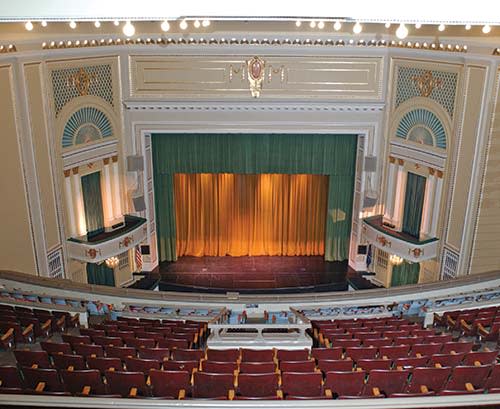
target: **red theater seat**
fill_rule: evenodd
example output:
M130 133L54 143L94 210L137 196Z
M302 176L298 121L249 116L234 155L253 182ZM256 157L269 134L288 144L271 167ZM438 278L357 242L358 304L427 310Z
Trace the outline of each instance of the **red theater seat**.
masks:
M144 348L154 348L156 344L156 340L149 338L129 338L125 340L125 342L126 346L131 347L132 347L138 350Z
M234 374L238 369L238 362L220 362L207 360L201 361L201 367L203 372L216 373L225 373Z
M465 355L466 354L463 353L459 354L435 354L430 357L429 365L434 365L438 364L442 366L450 367L454 367L460 365Z
M411 379L409 384L404 393L426 393L426 391L439 392L444 388L452 372L452 368L448 367L441 368L425 367L418 367L413 369Z
M278 349L276 352L277 359L280 361L304 361L309 359L309 351L308 349L298 350L282 350Z
M414 344L411 349L411 355L414 356L429 356L434 354L438 354L441 352L442 348L442 344L427 343L425 344Z
M378 349L374 347L348 347L350 348L346 348L346 356L357 362L358 360L363 359L375 359Z
M104 347L105 351L107 357L113 357L122 359L122 361L129 357L136 357L136 352L135 348L131 347L113 346L109 345Z
M304 373L284 372L282 375L282 383L281 388L286 399L308 399L306 398L314 399L329 397L324 394L322 383L323 383L322 374L319 372Z
M70 344L68 343L59 343L47 341L41 341L40 344L41 348L49 354L51 355L58 354L72 354L73 352Z
M398 367L404 368L423 367L427 365L429 361L430 357L426 356L421 356L423 357L413 357L399 358L394 361L394 364L395 368L400 368Z
M86 369L86 363L84 357L80 355L66 354L57 354L52 356L53 360L55 369L68 369L81 370Z
M343 350L342 347L337 347L335 348L314 348L311 350L311 354L317 361L322 360L336 360L341 359L343 354Z
M64 392L64 386L60 380L57 370L53 369L39 368L30 368L26 367L22 369L24 381L23 379L24 388L27 389L33 390L37 392Z
M0 393L22 393L22 380L19 372L17 367L13 366L0 366Z
M51 364L48 355L46 351L41 351L19 350L14 350L14 355L17 361L19 367L30 367L35 365L39 368L51 368Z
M79 370L75 371L61 370L60 373L66 391L74 395L83 396L97 396L101 395L106 396L108 393L106 386L103 382L100 372L94 369L90 369L86 370ZM120 395L116 395L116 397L120 397Z
M444 344L441 352L444 354L448 354L453 352L458 353L466 353L471 351L473 346L473 342L448 342Z
M241 362L266 362L273 361L275 356L275 351L271 349L265 350L257 350L241 348Z
M88 344L75 344L73 347L75 354L81 355L85 357L103 357L104 355L104 349L102 345Z
M471 366L476 364L477 361L479 364L486 365L496 363L499 350L494 350L492 351L482 351L470 352L466 353L462 362L463 366Z
M170 338L163 338L165 339L158 340L158 347L163 348L167 348L172 349L176 348L181 349L186 349L188 348L190 343L187 339L179 338L172 338L168 337Z
M176 361L173 360L169 361L164 361L162 365L163 365L163 369L169 371L187 371L192 374L194 369L198 369L199 363L198 361Z
M350 359L344 359L340 360L318 360L318 367L322 372L326 374L327 372L334 371L352 371L354 362Z
M451 378L447 384L444 391L441 393L446 394L452 393L454 391L461 391L465 393L472 392L476 392L482 389L487 379L492 367L489 365L483 365L479 366L458 366L453 369Z
M169 359L170 357L170 350L167 348L143 348L145 349L140 349L138 352L140 358L143 359L154 359L160 361L165 361Z
M251 374L258 373L272 373L276 371L276 364L273 362L242 362L239 367L240 373L247 373Z
M379 356L383 358L383 357L387 357L388 359L392 360L400 358L404 358L408 357L410 349L410 345L397 345L395 346L388 346L380 347L379 350Z
M277 397L279 379L279 375L275 373L260 373L258 374L240 374L238 377L238 395L243 397L260 398L273 398Z
M304 361L280 361L279 366L281 372L300 372L305 373L310 372L314 372L316 368L314 360L308 360Z
M326 373L325 387L331 390L335 397L357 397L362 395L365 384L366 371L347 372L331 371Z
M61 336L63 341L68 343L74 348L75 345L80 344L92 344L92 341L90 336L84 335L79 335L62 334Z
M122 371L122 362L120 358L100 357L88 357L87 360L87 364L90 369L96 369L100 371L104 375L107 370L111 370Z
M359 359L356 364L358 370L360 368L368 372L372 370L378 369L383 370L387 370L391 369L392 361L387 359Z
M123 347L124 343L122 339L123 338L118 337L100 336L93 336L92 338L95 344L101 345L105 347L107 346L118 347Z
M205 353L203 350L199 349L198 350L194 349L174 349L172 352L172 359L177 360L183 361L186 360L200 360L205 357Z
M230 395L230 391L234 391L234 374L220 373L195 372L193 379L192 396L195 398L228 398Z
M127 371L136 372L143 372L146 376L150 371L151 369L155 369L159 370L161 365L161 361L150 359L143 359L132 357L125 358L125 363Z
M369 373L368 381L365 386L364 395L368 396L373 395L377 396L377 391L386 396L387 397L396 393L401 393L405 390L410 372L407 370L374 370Z
M105 374L109 387L110 393L120 395L125 398L128 397L134 397L139 396L146 397L150 395L148 386L146 384L145 377L142 372L134 372L112 371L107 370Z
M215 350L217 349L207 349L207 359L209 360L221 362L233 362L237 361L240 357L240 351L237 349Z
M377 347L377 348L385 346L391 346L392 344L392 339L390 338L373 338L368 339L363 340L363 346L368 347Z
M182 399L187 396L191 396L191 386L190 382L191 376L191 372L185 371L164 371L153 369L150 372L151 392L154 397L160 397L170 399Z

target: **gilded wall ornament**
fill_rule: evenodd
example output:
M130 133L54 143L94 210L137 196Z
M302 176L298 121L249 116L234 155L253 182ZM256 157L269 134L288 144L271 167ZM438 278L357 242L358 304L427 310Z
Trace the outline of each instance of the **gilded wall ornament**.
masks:
M251 60L247 61L247 65L248 79L250 84L250 88L251 94L254 98L259 98L262 87L262 83L265 75L265 61L259 57L255 56Z
M415 83L416 86L419 91L421 96L425 97L429 97L434 89L442 87L442 80L438 78L434 78L431 71L427 70L420 76L413 76L412 79Z
M80 96L84 96L88 95L89 89L91 84L95 79L95 74L89 74L84 68L80 68L75 74L68 76L67 83L68 86L72 86L76 88Z

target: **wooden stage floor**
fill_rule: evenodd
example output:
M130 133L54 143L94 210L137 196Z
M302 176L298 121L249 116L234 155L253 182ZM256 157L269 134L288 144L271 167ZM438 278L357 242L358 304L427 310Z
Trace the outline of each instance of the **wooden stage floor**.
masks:
M348 289L348 276L358 274L349 270L347 262L327 262L320 256L289 257L273 256L239 257L194 257L186 256L180 258L175 262L161 264L159 268L160 278L160 291L202 291L217 292L234 291L258 293L281 292L328 291L344 291Z

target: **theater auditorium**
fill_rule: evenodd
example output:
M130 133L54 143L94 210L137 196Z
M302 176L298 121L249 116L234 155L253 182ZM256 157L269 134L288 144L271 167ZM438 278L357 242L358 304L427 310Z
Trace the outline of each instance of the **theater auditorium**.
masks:
M0 407L171 408L500 408L500 6L479 0L465 10L451 4L377 4L363 0L346 5L233 2L88 1L79 5L57 0L0 3L1 242L0 251Z

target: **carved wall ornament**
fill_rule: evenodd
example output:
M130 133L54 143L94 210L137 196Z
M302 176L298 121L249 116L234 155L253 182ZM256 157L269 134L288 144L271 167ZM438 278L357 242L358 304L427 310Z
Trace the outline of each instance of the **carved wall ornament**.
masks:
M262 84L265 74L265 61L259 57L255 56L251 60L247 61L248 81L249 80L251 94L254 98L258 98L262 89Z
M85 255L92 259L95 259L98 253L100 256L101 252L102 251L91 248L91 249L86 250Z
M412 79L415 83L416 86L419 91L421 96L425 97L429 97L434 89L442 87L442 80L438 78L433 77L432 72L428 70L419 76L413 76Z
M387 240L387 238L383 236L378 235L376 239L376 241L380 243L382 246L383 247L391 247L392 245L391 241Z
M67 81L67 85L75 87L78 92L80 96L84 96L88 95L89 89L92 82L95 81L96 77L94 73L88 73L84 68L80 68L76 73L68 76Z
M234 74L235 75L241 74L241 80L244 81L245 77L245 64L243 63L239 66L234 66L231 64L229 68L229 82L232 82Z
M424 254L424 250L419 248L415 248L413 249L409 249L408 252L409 254L413 254L414 257L417 258Z
M119 248L126 247L128 247L133 241L133 236L126 236L119 244Z

